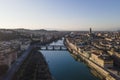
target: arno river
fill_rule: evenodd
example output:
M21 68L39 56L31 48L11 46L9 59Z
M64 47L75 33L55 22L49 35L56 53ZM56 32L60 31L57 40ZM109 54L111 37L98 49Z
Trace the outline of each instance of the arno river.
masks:
M68 51L41 51L43 55L44 55L49 67L50 71L52 75L55 80L100 80L98 79L94 76L92 74L90 71L90 69L86 66L88 65L86 65L82 62L80 62L76 61ZM54 42L49 45L63 45L63 40L59 40L56 42Z

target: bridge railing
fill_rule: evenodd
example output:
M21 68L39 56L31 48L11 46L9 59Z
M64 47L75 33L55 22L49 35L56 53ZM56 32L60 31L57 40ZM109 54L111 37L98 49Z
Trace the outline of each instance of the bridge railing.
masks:
M54 45L42 46L38 45L40 46L35 46L41 50L67 50L67 48L63 45Z

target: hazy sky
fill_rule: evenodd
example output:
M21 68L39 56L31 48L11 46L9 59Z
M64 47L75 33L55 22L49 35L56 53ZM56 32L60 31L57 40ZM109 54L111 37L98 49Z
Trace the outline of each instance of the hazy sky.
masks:
M120 29L120 0L0 0L0 28L18 28L37 29L47 29L66 30L88 30L91 26L93 29L94 30L115 30Z

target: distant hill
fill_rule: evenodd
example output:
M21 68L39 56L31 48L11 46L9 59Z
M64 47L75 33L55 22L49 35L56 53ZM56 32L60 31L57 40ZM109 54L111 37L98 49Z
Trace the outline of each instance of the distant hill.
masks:
M51 32L59 32L56 30L51 30L39 29L34 30L21 28L16 28L18 29L0 29L1 30L11 30L19 32L29 32L33 31L42 32L48 32L46 31Z
M48 30L42 29L38 30L32 30L35 31L46 32Z

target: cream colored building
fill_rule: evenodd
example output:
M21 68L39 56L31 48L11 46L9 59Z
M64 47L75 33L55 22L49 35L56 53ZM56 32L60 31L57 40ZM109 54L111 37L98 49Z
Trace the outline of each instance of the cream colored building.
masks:
M90 59L94 62L102 67L113 67L113 60L106 54L101 54L96 52L92 52L91 54L91 58Z

